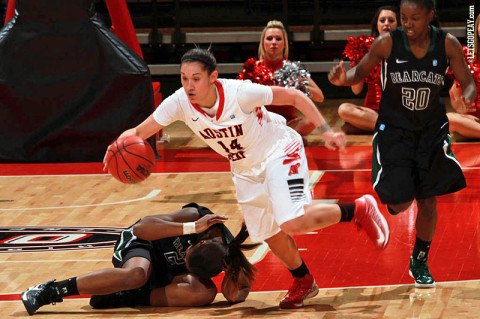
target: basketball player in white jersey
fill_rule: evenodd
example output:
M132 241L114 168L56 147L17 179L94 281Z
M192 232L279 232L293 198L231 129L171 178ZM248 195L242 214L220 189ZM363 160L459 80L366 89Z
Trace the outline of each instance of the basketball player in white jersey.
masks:
M298 251L296 244L290 235L305 233L344 221L352 221L365 231L379 249L386 248L389 236L389 228L372 195L365 195L348 204L313 204L309 188L309 172L301 136L286 125L284 117L266 111L264 105L293 105L312 121L319 130L327 148L344 150L346 142L345 134L333 132L311 100L299 90L265 86L247 81L219 79L214 56L207 50L196 48L186 52L181 61L181 88L162 102L152 115L136 127L125 131L121 136L136 135L146 139L171 123L179 120L185 122L193 132L217 152L229 159L237 195L251 239L255 242L265 241L276 256L283 262L293 275L294 281L286 295L280 302L280 308L301 308L305 299L315 296L318 292L318 287Z

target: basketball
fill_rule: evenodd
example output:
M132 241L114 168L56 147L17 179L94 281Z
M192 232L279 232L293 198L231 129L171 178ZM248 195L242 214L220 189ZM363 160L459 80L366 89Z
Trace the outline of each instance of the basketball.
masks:
M130 184L138 183L146 179L151 173L155 164L155 155L153 149L150 144L143 139L137 136L126 136L118 139L108 147L106 160L108 171L114 178L123 183Z

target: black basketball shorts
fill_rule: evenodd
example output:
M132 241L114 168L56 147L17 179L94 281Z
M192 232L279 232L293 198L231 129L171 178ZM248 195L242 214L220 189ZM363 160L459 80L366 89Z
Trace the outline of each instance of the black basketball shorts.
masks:
M438 124L432 124L422 130L412 131L386 124L378 121L372 143L373 147L372 166L372 184L382 203L387 204L396 204L405 203L417 199L423 199L455 192L467 186L460 164L451 150L451 139L449 133L448 121L445 117L445 122Z
M115 268L121 268L125 262L129 259L133 257L142 257L147 259L152 263L152 258L151 254L152 246L151 242L140 239L133 235L133 226L132 226L122 232L119 239L118 239L114 249L114 253L112 258L112 262Z

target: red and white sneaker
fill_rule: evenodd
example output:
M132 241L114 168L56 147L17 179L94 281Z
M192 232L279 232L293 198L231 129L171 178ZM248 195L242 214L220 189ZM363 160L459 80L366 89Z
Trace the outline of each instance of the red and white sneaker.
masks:
M377 249L385 249L388 243L389 237L389 227L386 220L380 211L374 197L370 195L365 195L355 200L355 208L353 221L357 226L365 231L374 244Z
M301 278L294 277L294 281L287 293L284 297L280 302L279 307L285 309L294 309L303 307L303 301L308 298L311 298L317 295L319 291L319 289L312 275L308 274Z

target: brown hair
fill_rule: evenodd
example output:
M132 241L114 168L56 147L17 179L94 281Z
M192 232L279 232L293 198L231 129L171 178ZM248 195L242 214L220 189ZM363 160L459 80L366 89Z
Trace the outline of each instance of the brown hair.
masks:
M267 23L267 25L263 30L261 34L259 47L258 50L258 56L259 60L263 60L265 57L264 42L265 34L268 29L276 28L281 30L283 35L284 41L284 47L283 58L286 59L288 58L289 52L288 38L286 30L282 22L281 22L277 20L272 20Z
M242 244L248 238L249 234L245 224L242 224L242 228L237 235L228 246L228 250L227 254L225 258L225 264L229 271L229 275L231 276L231 280L237 282L240 271L244 273L249 280L251 282L255 280L255 274L256 268L251 264L241 250L250 250L259 246L261 244Z
M381 12L385 10L388 11L392 11L395 15L395 16L397 23L397 27L399 24L399 17L398 8L394 6L386 5L388 6L382 6L377 9L375 14L371 22L371 36L375 38L379 36L379 33L377 25L378 25L378 20Z
M213 54L211 53L209 49L202 49L197 47L189 50L182 56L181 60L181 64L186 63L190 63L197 62L203 65L203 69L207 71L209 75L214 71L215 71L217 67L217 63L215 58Z

